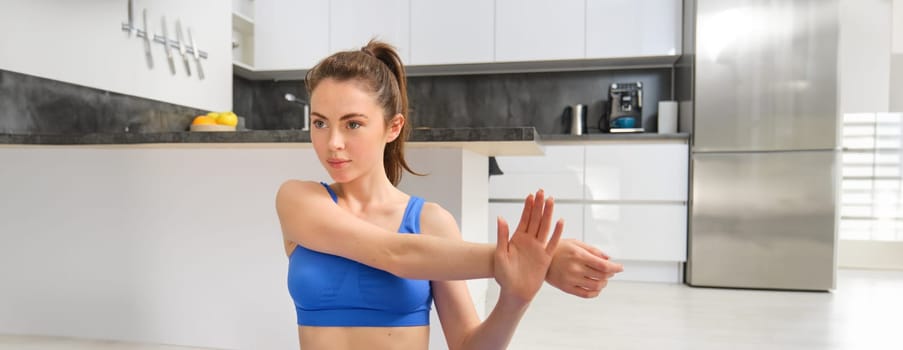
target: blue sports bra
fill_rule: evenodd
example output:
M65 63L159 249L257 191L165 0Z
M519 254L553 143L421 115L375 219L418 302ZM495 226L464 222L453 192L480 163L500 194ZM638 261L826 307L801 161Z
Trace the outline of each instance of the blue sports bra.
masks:
M298 325L309 326L384 327L429 325L429 316L432 299L430 281L401 278L382 270L376 269L342 257L317 252L298 245L289 257L288 278L288 288L295 304ZM420 233L419 217L424 202L422 198L411 196L404 214L399 233ZM337 196L327 184L322 183L336 204Z

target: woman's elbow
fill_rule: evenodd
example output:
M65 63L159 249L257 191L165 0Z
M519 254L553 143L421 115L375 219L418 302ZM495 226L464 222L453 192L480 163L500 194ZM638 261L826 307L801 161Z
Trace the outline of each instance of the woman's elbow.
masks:
M410 279L417 279L422 276L418 276L414 257L412 253L415 249L412 247L413 241L405 239L397 239L388 244L382 257L381 266L379 268L401 278Z

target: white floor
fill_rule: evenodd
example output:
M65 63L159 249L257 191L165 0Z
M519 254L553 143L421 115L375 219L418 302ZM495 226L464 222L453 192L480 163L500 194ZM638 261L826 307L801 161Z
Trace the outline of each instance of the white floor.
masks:
M696 288L674 284L612 282L598 299L584 300L564 294L552 288L543 289L528 312L512 342L510 349L526 350L541 349L903 349L903 272L839 270L837 290L830 293L760 291ZM127 344L118 342L78 340L61 338L0 335L0 350L37 350L193 350L197 348Z

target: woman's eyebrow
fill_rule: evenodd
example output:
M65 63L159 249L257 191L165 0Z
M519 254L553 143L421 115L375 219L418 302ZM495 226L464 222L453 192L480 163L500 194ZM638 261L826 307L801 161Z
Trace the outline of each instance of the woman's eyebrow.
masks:
M343 120L355 117L361 117L365 119L370 119L365 114L357 113L350 113L340 117L340 120ZM326 119L328 119L327 117L317 112L311 112L311 116L314 116Z

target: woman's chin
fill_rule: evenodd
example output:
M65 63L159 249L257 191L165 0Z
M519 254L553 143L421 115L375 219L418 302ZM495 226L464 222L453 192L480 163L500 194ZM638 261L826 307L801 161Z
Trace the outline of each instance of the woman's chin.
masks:
M350 181L351 177L346 173L342 171L330 171L329 174L330 178L336 183L346 183Z

